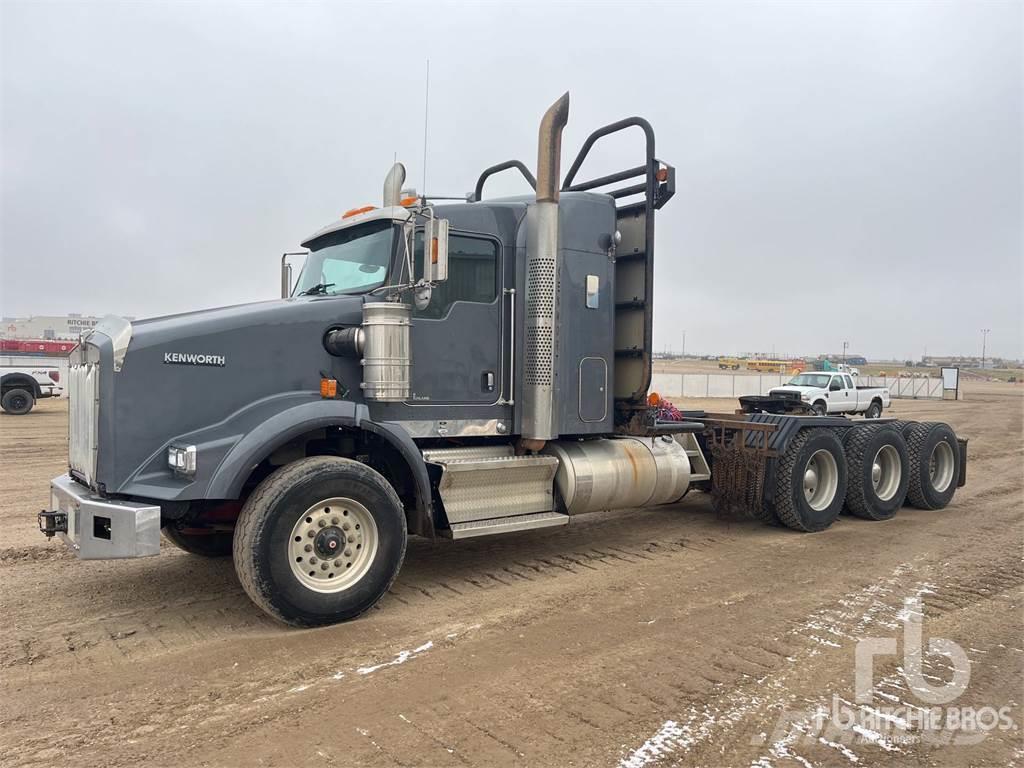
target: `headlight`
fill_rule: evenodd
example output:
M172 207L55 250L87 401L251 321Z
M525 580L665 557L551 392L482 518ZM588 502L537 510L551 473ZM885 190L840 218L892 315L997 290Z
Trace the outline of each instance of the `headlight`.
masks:
M804 401L810 401L810 397L808 393L804 393L802 394L801 395L801 399Z
M179 447L175 446L171 446L168 450L168 466L173 470L178 473L186 475L192 475L196 472L197 458L196 446L192 445Z

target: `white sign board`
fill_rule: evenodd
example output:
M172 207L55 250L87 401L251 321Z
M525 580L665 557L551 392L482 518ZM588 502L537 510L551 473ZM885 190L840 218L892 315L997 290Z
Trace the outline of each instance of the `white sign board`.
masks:
M951 367L941 367L941 373L943 384L943 389L950 390L958 390L958 384L959 368Z

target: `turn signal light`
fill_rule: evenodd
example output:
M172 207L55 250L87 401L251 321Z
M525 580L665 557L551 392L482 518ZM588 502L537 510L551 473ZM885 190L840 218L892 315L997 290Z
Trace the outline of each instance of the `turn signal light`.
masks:
M648 404L653 407L658 407L661 403L661 399L660 395L656 392L651 392L648 397Z
M351 217L374 210L375 206L370 205L362 207L348 210L342 216L343 220L344 219Z
M400 206L405 207L413 206L418 202L418 198L415 196L410 196L400 200Z
M661 182L665 182L668 178L668 168L660 168L656 173L656 177L657 181Z
M334 399L337 395L337 380L322 378L320 382L320 394L323 399Z
M438 238L434 237L431 241L431 264L438 264L438 248L439 250Z

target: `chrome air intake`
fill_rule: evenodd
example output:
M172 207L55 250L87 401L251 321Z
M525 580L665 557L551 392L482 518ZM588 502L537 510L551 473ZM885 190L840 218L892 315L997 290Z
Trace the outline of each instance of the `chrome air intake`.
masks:
M410 354L411 305L393 302L376 302L363 304L363 381L361 385L366 399L383 402L400 402L408 399L410 392L411 359Z
M569 97L567 92L546 112L540 124L536 203L529 208L527 215L528 238L527 247L525 313L525 363L523 396L522 436L527 439L548 440L558 437L555 422L554 402L557 384L555 367L558 356L557 315L558 273L558 213L561 133L568 119Z

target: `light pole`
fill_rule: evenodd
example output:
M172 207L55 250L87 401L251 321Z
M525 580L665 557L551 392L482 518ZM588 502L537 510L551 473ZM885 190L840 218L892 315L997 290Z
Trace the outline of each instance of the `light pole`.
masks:
M990 332L990 329L984 328L986 329L980 329L983 337L983 345L981 361L981 369L984 370L985 368L986 348L987 336Z
M846 351L849 345L848 341L844 341L843 346L842 361L845 367L846 361Z
M682 330L682 349L681 358L685 359L686 332L686 330Z

